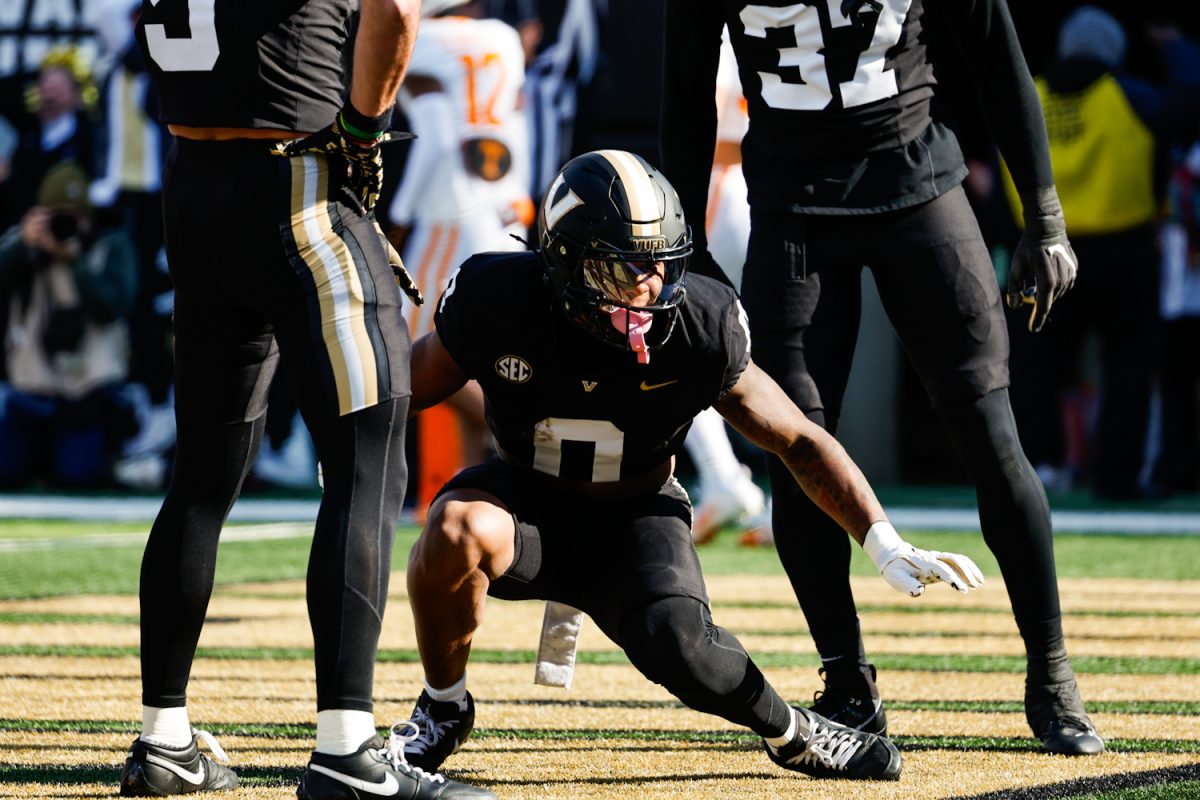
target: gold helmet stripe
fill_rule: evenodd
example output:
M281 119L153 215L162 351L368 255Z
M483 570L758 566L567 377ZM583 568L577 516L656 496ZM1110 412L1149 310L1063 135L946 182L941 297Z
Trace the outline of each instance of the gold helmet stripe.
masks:
M641 162L628 152L616 150L602 150L597 152L608 161L617 173L625 191L630 208L631 219L635 221L632 227L632 235L637 236L661 236L660 221L664 211L659 204L659 194L655 183Z

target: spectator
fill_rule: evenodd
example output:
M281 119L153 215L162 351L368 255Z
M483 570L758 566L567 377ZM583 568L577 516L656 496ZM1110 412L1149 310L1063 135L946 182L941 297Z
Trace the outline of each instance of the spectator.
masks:
M122 222L134 242L139 268L139 293L129 320L131 341L131 382L137 386L130 394L138 414L139 434L128 442L117 475L124 483L158 489L166 470L165 452L175 444L175 419L170 396L173 365L170 328L171 286L162 254L163 230L161 185L164 148L170 134L157 121L157 97L149 77L141 50L135 43L133 33L141 9L138 0L106 0L106 20L100 37L111 66L103 81L101 94L97 178L89 190L92 203Z
M76 488L106 483L124 426L118 395L128 370L128 335L125 317L136 295L137 273L132 244L123 229L102 229L95 225L87 199L87 177L77 165L67 162L50 169L41 184L34 207L0 239L0 296L9 309L4 351L9 382L0 414L0 485L28 482L45 466L53 483Z
M1152 390L1160 344L1159 287L1157 224L1160 203L1156 188L1156 161L1163 146L1193 134L1200 114L1200 49L1167 26L1154 29L1171 83L1161 87L1135 79L1122 71L1127 39L1122 26L1106 12L1085 5L1066 19L1060 31L1057 57L1037 83L1046 118L1051 160L1072 242L1082 265L1075 290L1055 306L1055 323L1038 336L1013 326L1014 407L1030 459L1044 476L1063 464L1065 441L1060 403L1065 390L1079 378L1075 369L1086 334L1094 330L1099 338L1101 376L1091 479L1097 498L1134 499L1145 494L1140 485ZM1021 220L1020 205L1010 187L1010 198Z
M52 167L67 159L73 160L89 177L94 174L94 136L86 109L96 103L96 92L90 73L78 50L74 48L55 48L43 60L36 84L30 88L27 99L33 115L26 126L17 125L22 135L12 158L12 172L5 186L5 210L0 222L6 228L23 218L44 177Z

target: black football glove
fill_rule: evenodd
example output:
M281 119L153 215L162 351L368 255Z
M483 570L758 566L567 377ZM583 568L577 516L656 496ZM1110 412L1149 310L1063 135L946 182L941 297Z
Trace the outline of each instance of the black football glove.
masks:
M276 155L291 157L314 153L322 153L333 159L340 159L345 162L349 187L359 202L365 215L373 210L379 198L382 186L382 160L380 145L390 142L413 138L411 133L386 131L370 138L360 137L347 130L345 119L346 112L342 110L329 127L303 138L279 143L273 150Z
M1076 279L1078 263L1077 258L1067 238L1061 205L1055 189L1051 188L1038 190L1035 203L1025 203L1025 229L1014 251L1010 266L1007 290L1008 306L1017 310L1024 304L1034 304L1027 327L1033 332L1040 331L1047 320L1054 302L1072 287Z

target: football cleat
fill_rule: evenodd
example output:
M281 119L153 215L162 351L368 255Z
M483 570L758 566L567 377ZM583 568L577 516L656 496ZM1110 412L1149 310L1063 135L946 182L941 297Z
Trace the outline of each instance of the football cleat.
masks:
M1027 720L1035 736L1040 739L1045 752L1066 755L1096 755L1104 752L1105 746L1085 710L1079 694L1075 678L1062 682L1031 685L1026 681L1025 706Z
M121 773L119 792L121 796L136 797L159 797L208 791L218 791L236 788L240 784L237 775L230 769L199 753L198 740L203 740L217 758L228 763L228 757L212 735L205 731L193 730L193 740L183 748L171 748L136 739L129 751Z
M788 743L778 748L764 741L765 749L771 761L784 768L820 778L839 778L873 780L898 780L902 769L902 758L897 748L887 738L836 724L806 709L796 708L795 712L807 720L809 735L803 739L798 736Z
M831 683L826 669L821 668L819 674L826 685L825 690L814 692L814 702L810 710L834 723L867 733L886 736L887 728L886 716L880 697L872 695L869 687L852 691L835 683ZM876 674L874 666L869 666L872 683Z
M760 517L766 506L764 491L751 480L749 469L743 466L732 481L713 485L705 484L700 487L700 502L694 513L693 530L693 539L696 544L704 544L713 540L723 527Z
M356 752L341 757L314 752L302 776L297 792L298 800L356 800L394 797L406 800L480 800L484 798L495 800L496 796L488 790L453 781L440 774L426 771L407 762L404 755L404 745L417 737L416 723L409 721L393 725L386 742L378 735L367 740ZM411 730L401 735L397 728L405 728Z
M404 745L404 756L410 763L427 771L437 770L448 757L459 750L468 737L473 728L475 713L474 700L468 691L463 700L440 702L432 700L423 690L412 712L412 720L419 729L415 738Z

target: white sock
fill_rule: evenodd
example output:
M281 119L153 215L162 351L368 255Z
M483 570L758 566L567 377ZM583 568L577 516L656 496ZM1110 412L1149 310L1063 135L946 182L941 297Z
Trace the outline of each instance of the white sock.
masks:
M742 466L733 451L726 432L723 419L715 409L709 408L695 417L692 425L685 439L685 446L700 478L702 486L712 486L736 479Z
M191 743L193 735L186 707L157 708L143 705L143 726L140 738L144 741L174 749L186 747Z
M434 689L426 679L425 683L425 691L431 699L437 702L460 702L466 699L466 675L464 671L464 675L456 682L447 688L441 689Z
M793 708L788 727L779 737L764 737L766 742L772 746L777 748L787 744L792 741L796 734L797 728L797 712Z
M335 756L346 755L356 752L364 742L377 735L373 713L365 711L334 709L318 711L317 722L316 751Z

